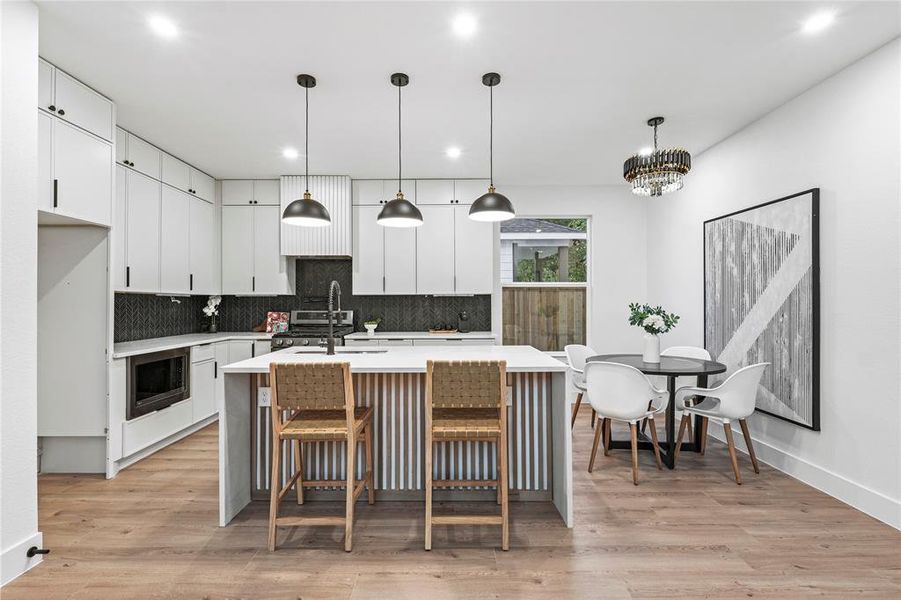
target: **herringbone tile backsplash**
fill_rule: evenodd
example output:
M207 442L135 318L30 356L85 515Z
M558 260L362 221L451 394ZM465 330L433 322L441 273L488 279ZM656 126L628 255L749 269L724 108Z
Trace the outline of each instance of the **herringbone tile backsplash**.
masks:
M252 297L242 296L223 296L218 323L218 331L249 331L264 321L268 311L287 311L299 309L321 309L327 306L326 296L330 282L337 279L342 289L341 308L354 310L356 330L363 330L363 320L378 317L382 319L380 331L421 331L440 325L458 327L458 314L465 310L469 315L468 328L474 331L491 330L491 295L445 297L411 295L405 296L352 296L352 262L348 259L303 259L297 261L297 293L293 296ZM179 297L175 298L140 294L115 294L115 342L200 332L208 329L209 321L202 312L207 296Z

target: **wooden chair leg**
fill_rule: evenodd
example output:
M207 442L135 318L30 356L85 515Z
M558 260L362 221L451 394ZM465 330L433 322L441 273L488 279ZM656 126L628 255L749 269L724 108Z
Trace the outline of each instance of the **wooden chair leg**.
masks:
M581 404L583 396L583 392L578 392L575 403L573 407L571 419L571 428L575 428L574 427Z
M500 462L500 470L499 485L501 489L502 536L502 551L509 551L509 512L508 489L508 453L506 435L506 431L502 429L499 454Z
M609 451L611 440L611 424L612 420L609 418L605 418L602 425L605 430L605 437L604 456L609 456Z
M280 466L281 444L277 436L275 436L273 442L272 468L270 484L270 505L269 528L268 547L269 551L274 551L276 546L276 523L280 489Z
M632 460L632 466L633 484L638 486L638 450L637 443L638 427L637 423L630 423L631 442Z
M707 439L707 432L709 419L706 417L700 417L700 453L703 457L706 451Z
M596 426L595 431L588 469L588 471L590 474L593 470L596 458L596 456L603 429L605 428L605 425L599 425L601 426Z
M673 458L674 466L677 463L684 435L687 425L687 421L691 419L688 413L683 413L679 429L676 440Z
M368 495L368 504L373 505L375 501L373 466L372 431L372 422L370 421L366 426L364 431L365 453L365 468L367 472L366 483Z
M687 423L687 427L686 429L688 437L689 440L693 440L694 436L693 435L693 418L690 417Z
M644 433L646 429L648 419L647 418L643 419L642 418L641 431L643 433ZM648 405L646 410L649 411L653 408L653 401L649 399Z
M591 427L593 428L596 426L597 416L596 410L592 408L591 411Z
M346 501L345 524L345 551L348 552L352 551L353 535L354 502L354 491L356 475L356 456L357 445L353 435L349 435L347 443L346 478Z
M759 467L753 447L751 438L745 418L738 421L741 427L753 468L755 473L759 474Z
M736 483L741 486L741 478L739 470L732 432L731 423L725 421L724 428L729 453L735 477Z
M430 433L428 431L426 435L424 470L425 470L425 550L431 550L432 540L432 489L433 479L432 475L433 469L432 461L433 451L433 444Z
M296 439L295 442L294 452L295 462L295 468L299 474L296 481L297 504L300 505L304 504L303 479L303 468L302 443L300 439Z
M662 470L662 463L659 446L658 435L656 425L656 420L650 417L650 428L654 453L658 470Z

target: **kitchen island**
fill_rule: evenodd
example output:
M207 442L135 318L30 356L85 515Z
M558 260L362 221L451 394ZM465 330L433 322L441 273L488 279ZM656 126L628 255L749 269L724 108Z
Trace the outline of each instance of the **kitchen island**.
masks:
M425 372L427 360L506 360L508 377L507 386L510 501L552 501L568 528L573 524L572 447L569 423L570 408L566 400L566 365L531 346L378 347L339 348L335 356L327 356L322 348L289 348L221 367L225 378L224 406L220 407L219 466L220 526L225 526L255 498L268 498L272 431L267 378L271 363L349 362L354 381L355 399L359 406L374 407L374 477L378 500L423 500ZM435 445L435 468L438 478L493 479L496 463L494 445L482 442L451 442ZM304 478L344 478L344 443L323 442L304 444ZM295 468L289 459L280 474L284 482ZM492 499L494 492L483 491L486 499ZM475 491L460 496L469 498Z

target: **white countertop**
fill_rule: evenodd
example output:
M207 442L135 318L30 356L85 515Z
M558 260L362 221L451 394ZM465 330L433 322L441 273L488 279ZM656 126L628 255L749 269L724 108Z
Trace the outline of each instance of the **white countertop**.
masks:
M568 367L549 355L530 346L464 346L450 348L438 346L383 347L373 346L337 347L335 356L327 356L323 348L289 348L230 364L219 369L226 373L268 373L271 362L288 363L339 362L349 362L353 373L425 373L427 360L506 360L508 372L564 372Z
M375 340L388 338L399 339L495 339L495 335L489 331L483 331L460 333L431 333L427 331L415 332L388 332L376 331L374 336L369 336L367 332L363 331L346 335L345 339L361 340L362 339L375 339Z
M189 334L122 342L114 344L112 357L115 359L167 350L230 340L257 340L270 339L273 334L262 332L219 332L217 333L207 333Z

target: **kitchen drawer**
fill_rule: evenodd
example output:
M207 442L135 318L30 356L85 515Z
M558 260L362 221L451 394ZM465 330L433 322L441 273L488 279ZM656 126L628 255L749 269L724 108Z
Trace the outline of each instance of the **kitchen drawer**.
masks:
M378 340L378 346L413 346L413 339L393 338L382 338Z
M214 346L211 342L210 344L196 345L191 348L191 362L196 363L215 358L215 351Z
M128 456L185 429L193 424L193 404L191 399L187 399L160 410L123 423L122 441L123 447L122 456Z

